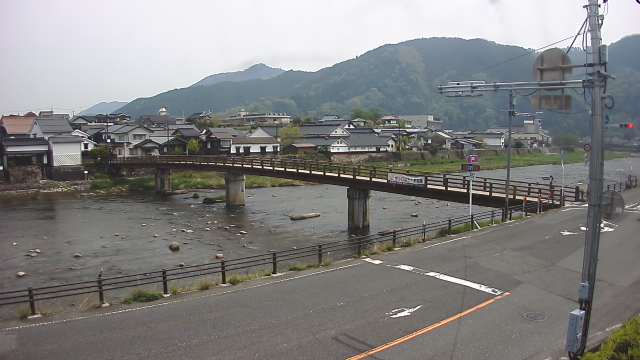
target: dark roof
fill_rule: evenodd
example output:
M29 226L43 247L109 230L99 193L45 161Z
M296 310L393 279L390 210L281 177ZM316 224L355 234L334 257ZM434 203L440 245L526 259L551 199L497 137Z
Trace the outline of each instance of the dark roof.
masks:
M328 146L332 144L339 139L343 139L345 138L331 137L308 137L301 139L297 139L296 143L299 144L311 144L317 146Z
M133 147L136 148L140 147L141 148L155 148L159 147L160 143L151 139L146 139L134 145Z
M374 134L366 134L354 133L349 137L343 139L351 146L386 146L387 144L388 138L380 137Z
M214 137L220 139L230 139L242 136L244 136L244 132L242 132L233 128L208 128L207 131L209 137Z
M181 144L187 144L187 141L183 139L174 137L169 140L163 143L162 144L162 145L166 145Z
M43 138L35 138L23 137L25 138L17 137L6 137L0 141L1 144L5 146L19 146L42 145L49 145L48 141Z
M319 136L329 135L340 126L330 124L324 125L314 124L316 125L305 125L300 127L300 132L303 137L310 136L316 136L321 135Z
M152 131L148 128L143 126L137 125L113 125L108 127L108 132L111 134L122 134L127 133L137 128L141 128L150 132Z
M201 133L198 129L194 128L178 128L172 133L175 135L181 134L184 137L197 137L201 135Z
M367 128L361 127L363 128L354 128L346 129L346 131L352 134L355 133L375 133L374 129L372 128Z
M242 137L237 137L232 139L232 145L241 144L278 144L278 143L275 138L271 137L252 137L240 136Z
M68 136L52 136L48 138L49 142L54 143L79 143L83 141L83 138L79 136L75 136L72 135Z
M50 116L52 117L46 116L48 117L37 117L35 121L38 125L43 133L47 134L54 133L71 133L73 130L70 125L67 119L60 117ZM65 114L54 114L57 115L67 115Z
M261 129L271 136L274 137L276 137L278 133L280 128L284 128L281 126L260 126L259 129Z

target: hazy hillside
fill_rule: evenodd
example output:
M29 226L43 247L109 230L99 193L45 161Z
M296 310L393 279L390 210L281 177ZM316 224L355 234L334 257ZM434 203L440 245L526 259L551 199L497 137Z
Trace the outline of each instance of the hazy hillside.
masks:
M108 114L112 113L127 104L126 102L113 101L111 102L101 102L90 107L80 112L80 115Z
M230 72L211 75L203 79L192 85L192 87L213 85L218 83L227 81L236 82L258 79L266 80L277 76L286 71L278 68L273 68L261 63L260 64L256 64L244 70L235 72Z
M418 39L380 47L355 58L315 72L289 71L270 79L220 83L209 86L192 87L165 92L150 98L138 98L120 110L135 116L156 112L161 105L165 105L174 113L188 113L210 108L220 111L243 107L251 111L277 111L300 115L320 115L326 113L349 114L355 107L378 108L384 113L412 114L427 113L439 115L445 120L448 128L483 128L502 125L506 118L506 94L487 94L481 98L465 99L443 97L436 92L437 84L453 80L475 79L491 81L532 80L532 63L535 56L529 55L505 62L530 51L520 47L503 45L480 39L465 40L453 38ZM632 36L610 46L610 71L625 73L624 78L611 82L610 89L616 96L616 111L631 113L640 105L630 97L638 96L638 79L640 75L637 62L631 61L639 57L640 36ZM544 126L557 132L586 133L587 127L583 96L576 94L572 113L563 115L547 112ZM528 98L518 96L518 111L530 111ZM573 57L580 60L581 55L578 51Z

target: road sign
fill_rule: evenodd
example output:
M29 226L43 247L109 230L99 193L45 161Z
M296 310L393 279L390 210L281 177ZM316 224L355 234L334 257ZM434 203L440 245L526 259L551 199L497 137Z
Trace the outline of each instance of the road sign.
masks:
M466 172L464 171L469 172L480 171L480 165L476 164L461 164L461 171Z
M561 82L569 79L572 72L572 66L569 57L564 50L557 48L554 48L543 51L536 59L533 66L533 74L537 82L557 81ZM538 94L531 97L532 106L537 110L543 109L547 109L559 111L570 111L572 102L571 96L565 94L560 85L558 90L552 89L547 89Z
M471 155L467 155L466 159L468 164L474 164L480 161L479 155L473 154L469 154Z
M591 150L591 146L588 142L587 144L584 144L583 148L585 152L590 152Z

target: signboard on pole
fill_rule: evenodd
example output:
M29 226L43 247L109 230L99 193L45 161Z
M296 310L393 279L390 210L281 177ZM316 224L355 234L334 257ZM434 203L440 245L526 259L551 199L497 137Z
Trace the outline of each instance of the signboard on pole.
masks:
M534 63L533 71L536 82L563 81L569 80L573 67L568 56L564 50L557 48L552 48L542 52L536 59ZM531 97L532 106L536 110L546 109L560 111L569 111L571 108L571 96L565 94L563 89L559 88L558 90L552 89L547 89L538 94Z
M389 172L388 175L388 182L390 183L406 185L423 186L425 185L425 176L415 176L403 174L393 173Z
M468 164L473 164L478 163L480 159L479 156L480 155L473 154L469 154L471 155L467 155L466 159Z
M480 171L480 165L476 164L469 163L465 164L461 164L461 171L466 172L471 172Z

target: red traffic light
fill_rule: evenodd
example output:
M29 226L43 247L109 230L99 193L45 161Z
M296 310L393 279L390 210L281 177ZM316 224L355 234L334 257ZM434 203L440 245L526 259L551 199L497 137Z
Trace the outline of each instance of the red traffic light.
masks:
M636 126L632 123L622 123L618 125L620 126L618 127L623 128L632 129Z

